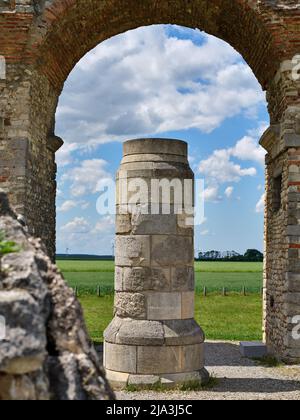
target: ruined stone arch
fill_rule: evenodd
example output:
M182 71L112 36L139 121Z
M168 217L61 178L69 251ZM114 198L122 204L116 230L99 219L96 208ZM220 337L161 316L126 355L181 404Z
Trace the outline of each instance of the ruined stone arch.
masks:
M10 198L17 211L25 215L31 232L43 239L50 255L54 258L55 242L55 214L56 174L55 153L62 143L55 135L55 112L59 96L68 75L80 58L99 43L116 34L145 25L160 24L176 24L192 28L199 28L224 40L240 52L267 93L271 125L261 141L268 152L267 169L265 292L265 335L269 348L286 360L292 361L300 359L300 344L291 337L293 315L300 314L300 266L299 262L300 232L297 204L300 200L300 169L299 78L291 76L294 57L300 46L300 5L298 0L83 0L0 0L0 54L6 60L6 79L0 81L0 187L9 192ZM281 207L274 212L274 179L281 175Z

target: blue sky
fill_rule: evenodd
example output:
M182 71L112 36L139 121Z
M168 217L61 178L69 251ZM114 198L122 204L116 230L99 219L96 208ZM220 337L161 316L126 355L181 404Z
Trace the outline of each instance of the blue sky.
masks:
M96 204L103 181L113 179L122 157L122 142L127 139L142 137L162 137L183 139L189 143L190 163L197 177L205 179L205 222L196 228L196 249L204 251L212 249L244 251L248 248L263 249L264 152L258 144L259 138L268 125L269 119L266 107L265 95L252 72L241 56L226 43L199 31L173 26L151 26L122 34L101 44L82 59L70 74L60 99L56 117L56 132L66 143L57 155L58 170L57 225L57 251L62 254L68 248L70 253L111 254L114 236L114 217L97 215Z

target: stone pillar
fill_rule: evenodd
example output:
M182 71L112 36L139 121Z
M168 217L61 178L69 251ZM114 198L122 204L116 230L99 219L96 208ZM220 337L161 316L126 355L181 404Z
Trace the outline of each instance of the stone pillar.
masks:
M138 386L160 384L167 386L172 386L193 381L204 383L208 378L208 374L204 367L204 334L194 319L194 226L190 216L183 214L178 215L176 209L180 203L180 191L171 193L171 212L166 214L168 206L161 206L168 201L162 193L159 197L153 193L158 182L162 180L167 184L184 185L186 178L193 185L194 176L187 159L187 144L181 141L152 139L130 141L124 144L124 155L117 178L116 256L115 279L115 302L114 319L105 332L104 364L110 384L116 388L132 385ZM133 204L134 196L139 190L138 204ZM153 204L159 204L155 215L151 209Z

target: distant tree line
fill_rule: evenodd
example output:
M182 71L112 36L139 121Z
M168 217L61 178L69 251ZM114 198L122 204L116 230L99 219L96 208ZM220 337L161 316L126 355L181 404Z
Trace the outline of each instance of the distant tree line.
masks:
M69 260L76 261L80 260L93 261L114 261L114 256L108 255L97 255L77 254L57 254L56 257L57 260Z
M264 258L263 253L255 249L248 249L244 255L234 251L230 251L222 252L214 250L206 252L199 252L198 259L200 261L230 261L239 262L237 261L244 262L262 262Z

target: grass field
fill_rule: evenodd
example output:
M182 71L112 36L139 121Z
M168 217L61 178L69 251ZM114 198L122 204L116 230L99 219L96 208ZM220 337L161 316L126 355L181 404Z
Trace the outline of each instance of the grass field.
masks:
M248 263L198 262L195 264L196 278L196 292L201 293L205 285L208 292L214 292L222 290L225 287L229 291L240 292L245 285L248 293L259 293L262 286L262 263ZM58 265L64 274L71 287L77 287L80 294L95 294L99 285L102 294L112 294L114 285L114 265L113 261L58 261Z
M247 341L262 339L262 301L260 295L254 294L244 297L232 294L232 295L225 297L218 295L210 295L205 298L201 296L196 296L196 319L202 327L205 332L207 339ZM113 296L105 296L100 298L90 295L82 295L80 299L85 314L85 318L91 338L97 342L103 342L103 332L110 322L112 318Z
M195 271L197 272L236 273L261 273L263 269L263 263L233 262L195 262ZM107 272L114 273L114 261L80 261L62 260L58 260L57 263L60 268L64 273L71 272Z
M204 330L208 339L233 340L242 341L261 340L262 336L261 330L262 320L262 301L260 292L262 285L262 263L249 263L197 262L195 266L196 274L196 318ZM84 311L88 329L93 340L99 342L103 340L103 332L112 319L113 303L114 261L57 261L71 287L77 288ZM220 292L224 286L230 294L224 298ZM243 297L240 292L245 285L248 295ZM203 289L205 285L209 294L203 298ZM96 291L100 285L101 297L96 296Z

